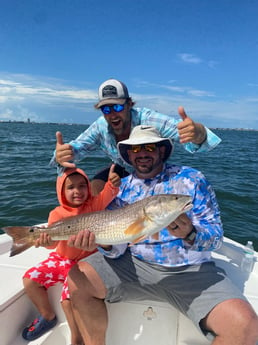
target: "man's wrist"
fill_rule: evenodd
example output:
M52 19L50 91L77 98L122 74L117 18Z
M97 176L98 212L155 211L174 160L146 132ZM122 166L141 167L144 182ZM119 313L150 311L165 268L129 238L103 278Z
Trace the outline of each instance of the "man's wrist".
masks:
M194 143L200 145L205 141L206 141L207 137L207 133L205 128L202 124L196 123L197 129L197 133L198 133Z

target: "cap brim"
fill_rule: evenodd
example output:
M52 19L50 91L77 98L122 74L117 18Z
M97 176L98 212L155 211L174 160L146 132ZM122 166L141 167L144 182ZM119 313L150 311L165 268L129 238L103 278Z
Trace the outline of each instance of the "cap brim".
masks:
M106 98L108 99L104 99L99 102L95 105L95 108L99 108L104 105L113 104L124 104L126 99L127 98Z

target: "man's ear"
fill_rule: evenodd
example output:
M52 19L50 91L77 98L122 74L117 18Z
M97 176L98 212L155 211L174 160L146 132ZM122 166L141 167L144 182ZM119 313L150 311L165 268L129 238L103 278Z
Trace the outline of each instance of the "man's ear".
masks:
M135 101L134 103L132 99L130 96L127 100L127 103L129 107L133 107L135 103Z
M132 150L131 152L131 150L127 150L128 157L130 162L132 162L131 155Z
M162 160L164 160L166 148L165 146L161 146L159 147Z

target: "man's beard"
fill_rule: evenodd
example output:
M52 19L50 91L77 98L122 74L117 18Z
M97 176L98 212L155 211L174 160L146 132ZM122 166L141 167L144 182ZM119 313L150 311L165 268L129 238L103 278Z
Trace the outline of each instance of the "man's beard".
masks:
M138 172L142 174L142 175L151 173L151 172L162 164L163 166L163 163L161 159L158 159L160 160L154 162L152 157L150 157L146 156L146 157L137 158L135 161L135 168ZM150 161L147 163L137 163L138 159L139 161L141 159L147 159Z
M150 173L153 169L153 166L141 166L143 165L139 166L137 164L137 171L138 171L142 174L146 174Z

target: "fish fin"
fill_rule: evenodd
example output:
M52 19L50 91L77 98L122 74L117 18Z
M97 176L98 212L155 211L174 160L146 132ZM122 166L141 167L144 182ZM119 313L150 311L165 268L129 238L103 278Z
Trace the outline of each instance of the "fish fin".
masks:
M129 246L133 246L131 245L138 243L142 241L148 237L147 235L142 235L144 236L141 236L133 240ZM154 240L159 240L159 234L158 232L156 233L155 234L151 236Z
M22 252L31 247L34 243L29 237L28 239L28 234L29 230L33 227L27 226L12 226L8 227L5 227L1 229L13 239L13 243L10 252L10 256L14 256Z
M141 236L131 241L130 244L128 244L129 247L133 246L133 245L142 241L148 237L147 235L142 235L144 236ZM155 233L155 234L151 236L154 240L159 240L159 232Z
M130 225L129 226L124 232L125 235L136 235L141 232L144 228L144 223L145 217L143 217L138 219Z

